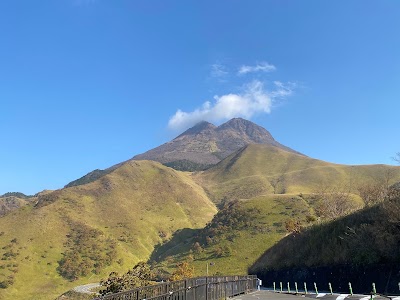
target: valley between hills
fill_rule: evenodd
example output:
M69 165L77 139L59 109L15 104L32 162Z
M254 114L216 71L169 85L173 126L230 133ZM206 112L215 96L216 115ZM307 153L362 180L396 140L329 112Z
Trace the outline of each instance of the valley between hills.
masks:
M400 166L374 165L355 166L334 164L314 159L278 143L267 130L247 120L233 119L218 127L206 122L201 123L183 133L172 141L105 170L96 170L55 191L45 191L29 197L19 193L9 193L0 197L0 299L54 299L77 285L100 281L113 271L124 273L140 261L147 261L165 275L172 272L178 262L187 261L194 266L195 275L206 275L206 267L209 262L209 274L239 274L291 267L311 267L345 263L370 264L399 262L398 243L398 183L400 179ZM383 232L388 233L368 251L363 248L368 236L379 237ZM339 244L348 250L337 256ZM358 239L340 239L354 233ZM301 249L293 259L292 249Z

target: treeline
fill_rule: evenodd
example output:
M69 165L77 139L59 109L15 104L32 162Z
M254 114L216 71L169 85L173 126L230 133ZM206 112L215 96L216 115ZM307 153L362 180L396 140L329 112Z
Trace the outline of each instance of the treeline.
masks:
M14 238L6 245L1 248L3 252L1 256L0 267L0 288L4 289L14 284L15 278L15 274L18 273L18 264L17 259L20 254L19 250L20 246L17 238ZM4 234L4 232L0 232L0 236Z
M192 253L193 259L202 255L202 254L205 249L212 250L214 257L228 257L233 253L229 243L234 241L243 230L253 230L257 228L257 222L260 211L256 208L246 208L242 201L230 201L232 202L226 201L223 202L219 211L209 223L194 236L190 252Z
M165 166L172 168L176 170L183 171L192 171L190 172L197 171L202 171L207 169L214 165L210 164L205 164L197 163L187 160L180 160L171 162L167 163L164 163Z
M204 229L200 230L195 239L202 245L205 246L217 243L223 239L232 240L234 237L235 232L245 229L253 228L256 224L257 217L261 212L256 208L246 208L242 202L236 200L231 202L225 201L219 211L214 217L206 226Z
M102 231L90 227L82 223L76 223L76 222L71 225L72 229L65 244L67 249L63 254L63 258L59 261L58 272L65 278L71 280L75 280L82 276L87 276L92 272L97 274L100 273L103 268L110 265L116 257L116 242L112 239L105 236Z

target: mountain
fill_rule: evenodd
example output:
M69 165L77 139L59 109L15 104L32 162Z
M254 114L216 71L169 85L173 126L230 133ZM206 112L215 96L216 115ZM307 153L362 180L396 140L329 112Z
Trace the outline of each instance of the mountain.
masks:
M217 127L209 122L203 121L190 128L171 141L141 154L134 156L131 160L149 160L156 161L180 171L195 171L204 170L216 164L234 152L247 145L252 144L262 144L271 145L284 150L302 155L302 154L277 142L267 130L260 126L250 121L240 118L234 118ZM72 182L68 183L65 187L70 187L92 182L111 172L120 166L120 163L104 170L97 169Z
M36 202L17 209L0 218L0 299L52 299L71 288L87 282L96 282L105 277L112 271L124 272L141 260L147 260L157 244L169 239L180 228L202 228L213 216L217 210L202 188L191 179L189 175L172 169L152 161L130 161L122 164L111 172L92 182L39 195Z
M134 159L116 165L104 170L95 170L62 189L38 194L23 205L17 206L0 218L0 299L52 299L74 286L91 282L97 282L113 271L124 272L139 261L150 259L167 271L172 271L178 261L189 260L194 266L196 275L205 275L205 261L214 262L209 274L221 273L228 274L245 273L263 254L293 231L301 230L351 214L370 201L361 191L377 186L375 195L382 195L383 187L400 181L400 167L381 165L353 166L333 164L302 155L277 143L265 129L243 119L234 119L218 127L206 122L199 123L179 136L168 146L171 152L159 152L160 157L181 154L183 159L200 157L213 160L189 161L194 164L207 163L211 164L207 170L192 173L175 170L155 161ZM26 202L22 194L7 194L2 197L15 197ZM183 161L178 155L171 162Z
M169 241L152 254L152 258L162 267L167 268L180 261L191 260L196 270L204 270L204 261L212 261L214 265L211 275L220 272L230 274L246 272L259 258L292 231L303 230L322 224L327 224L346 215L350 215L364 206L364 200L360 195L360 190L365 187L374 188L380 193L384 192L384 187L400 181L400 167L381 165L366 165L354 166L335 164L311 158L268 145L258 144L250 144L232 154L216 165L202 172L192 173L191 177L204 188L210 198L221 209L212 221L203 229L177 232ZM336 239L335 232L327 230L321 235L328 239ZM334 259L334 254L340 250L329 252L329 247L323 257ZM286 255L291 256L290 251L301 247L301 242L292 247L288 247ZM283 262L290 259L281 254L278 261ZM262 263L268 260L267 256L256 265L263 269ZM230 208L229 203L238 203L237 208ZM312 258L318 258L318 250L312 254ZM319 242L321 247L325 244L321 239ZM306 261L302 257L299 262ZM281 252L276 248L276 254Z
M203 170L216 164L234 152L249 144L265 144L277 147L293 153L299 153L277 142L267 130L250 121L239 118L235 118L217 127L210 123L203 121L197 124L180 135L171 141L144 153L133 157L134 161L143 159L156 161L179 170L188 171Z

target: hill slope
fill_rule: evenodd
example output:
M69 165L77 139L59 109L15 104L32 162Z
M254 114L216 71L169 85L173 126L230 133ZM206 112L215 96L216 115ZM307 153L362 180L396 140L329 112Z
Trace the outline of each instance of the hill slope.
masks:
M398 190L397 195L393 195L385 201L377 205L366 208L353 214L329 223L315 225L302 233L288 236L269 249L250 267L250 272L268 281L269 286L275 281L317 282L318 286L326 286L327 282L331 282L336 291L348 292L348 282L351 282L356 293L369 293L371 289L371 283L375 282L378 292L392 295L398 293L398 283L400 279L400 270L399 266L400 258L399 246L400 234L399 228L400 224L400 196Z
M211 203L201 187L194 183L186 174L177 172L158 163L147 161L130 161L97 180L88 184L64 189L40 196L36 205L27 205L0 218L0 255L3 259L0 264L0 284L9 286L0 290L0 299L53 299L73 286L90 281L97 281L107 275L111 270L125 271L137 262L148 258L155 245L168 238L177 230L183 228L199 228L204 226L216 212L215 205Z
M357 195L357 189L359 185L383 180L389 175L392 183L400 181L400 167L384 165L362 165L354 166L334 164L326 162L283 150L272 146L251 144L238 151L208 170L194 174L194 179L205 188L214 201L218 203L223 199L233 200L238 199L250 199L261 195L274 194L287 194L291 195L313 193L327 187L339 187Z
M389 263L398 263L400 259L398 244L400 237L399 227L400 221L400 196L392 200L384 202L376 206L370 207L334 221L314 226L302 233L288 236L263 254L251 268L255 272L266 269L277 269L299 267L309 267L345 264L363 265Z
M277 142L267 130L247 120L239 118L235 118L217 127L209 122L201 122L186 131L171 141L167 143L134 157L135 160L145 159L157 161L177 169L187 171L202 170L217 163L242 147L249 144L267 144L296 153L297 152Z
M23 194L23 193L14 192L10 192L0 196L0 217L4 216L10 212L26 205L28 205L37 201L37 197L35 196L28 196Z
M390 182L394 183L400 180L400 167L380 165L358 166L350 166L334 164L314 159L283 150L273 146L252 144L245 147L231 155L215 166L205 171L191 174L194 180L204 187L212 200L223 209L218 214L224 214L224 206L231 201L238 200L241 206L239 215L251 214L246 226L232 225L229 219L234 213L227 211L224 217L216 215L212 222L204 229L193 231L182 231L177 233L171 241L159 248L151 257L165 267L172 268L177 261L192 260L199 275L204 275L206 262L213 262L212 273L219 272L231 274L245 272L266 251L290 232L300 230L321 222L328 221L363 207L364 203L358 193L359 184L379 183L390 175ZM337 210L328 215L324 210L327 202L336 201L335 197L339 198Z

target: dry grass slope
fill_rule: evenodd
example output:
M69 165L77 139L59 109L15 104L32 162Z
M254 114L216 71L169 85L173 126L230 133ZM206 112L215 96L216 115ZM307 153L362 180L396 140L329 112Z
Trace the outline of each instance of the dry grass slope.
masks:
M53 299L74 286L84 283L98 281L112 271L125 271L140 260L146 260L153 250L156 244L168 238L177 230L183 228L202 228L216 212L216 207L208 198L201 187L194 183L187 174L177 172L158 163L147 161L132 161L126 163L109 174L89 184L59 190L39 198L39 202L36 207L26 206L0 219L0 226L2 233L0 237L0 256L5 259L0 261L0 281L12 281L11 285L5 289L0 289L0 299ZM104 241L109 240L115 243L115 253L109 265L105 264L97 274L91 272L87 275L73 282L61 277L57 269L60 261L73 244L71 240L75 238L74 231L81 230L101 236ZM97 247L95 243L89 243L90 246Z
M389 172L393 183L400 181L400 167L384 165L357 165L353 166L334 164L288 152L273 146L252 144L233 154L212 168L203 172L193 174L194 179L206 189L213 201L218 203L223 199L233 200L238 199L251 199L258 196L272 194L281 194L292 195L313 193L324 187L340 187L348 190L352 193L357 194L357 187L361 184L382 180Z
M219 205L225 201L240 200L246 208L256 208L261 212L254 215L255 225L241 229L228 228L217 244L202 245L203 252L195 254L193 247L199 232L182 232L175 237L170 245L166 244L159 250L153 258L160 261L160 265L168 269L172 268L177 261L192 260L197 275L204 275L207 261L215 263L210 268L212 275L216 272L232 274L245 272L259 257L263 253L288 234L285 228L285 222L289 219L301 223L304 229L319 222L316 210L320 203L315 196L316 192L329 188L333 188L346 191L349 195L347 200L354 208L363 206L363 200L359 197L357 189L360 184L374 183L383 180L389 175L391 184L400 181L400 167L380 165L352 166L333 164L282 150L273 146L252 144L246 147L228 157L212 168L202 172L193 173L194 180L204 187L211 199ZM230 255L218 255L220 248L231 248Z

